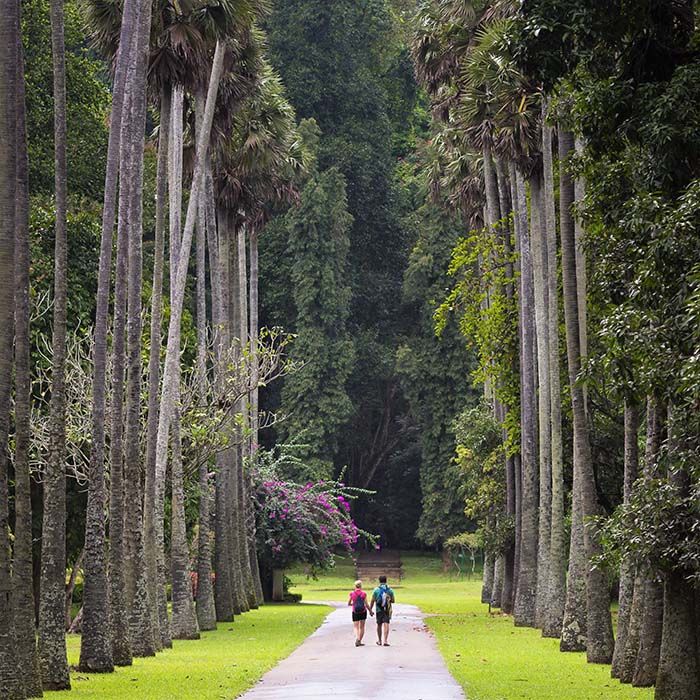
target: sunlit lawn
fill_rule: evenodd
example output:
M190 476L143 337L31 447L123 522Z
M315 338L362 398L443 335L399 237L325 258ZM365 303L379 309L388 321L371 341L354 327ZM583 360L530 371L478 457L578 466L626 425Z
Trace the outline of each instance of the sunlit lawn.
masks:
M73 687L71 691L46 693L45 697L53 699L63 698L92 699L185 700L232 699L254 684L264 673L289 654L312 632L317 628L329 611L324 605L268 605L237 618L234 623L220 624L216 631L204 633L198 641L175 641L173 649L161 652L155 658L135 659L133 667L118 669L115 673L106 675L73 673L71 677ZM77 665L79 654L79 636L71 635L68 642L69 662Z
M558 640L543 639L537 630L515 628L510 617L488 614L488 607L480 603L481 577L458 579L442 573L440 557L429 555L403 555L404 580L390 583L396 592L398 602L414 603L430 616L426 622L435 635L440 649L452 674L464 688L469 700L509 700L514 699L541 700L651 700L654 691L625 686L610 678L610 667L586 664L585 654L563 654L558 652ZM296 584L294 590L303 594L305 600L344 600L353 583L354 571L350 560L342 560L334 571L316 581L307 580L301 571L294 572L291 577ZM370 588L375 582L366 582L365 587Z

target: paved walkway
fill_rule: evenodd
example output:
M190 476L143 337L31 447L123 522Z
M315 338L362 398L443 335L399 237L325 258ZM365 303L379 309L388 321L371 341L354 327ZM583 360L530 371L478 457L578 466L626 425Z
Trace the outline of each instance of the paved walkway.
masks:
M415 606L395 604L388 647L376 647L376 626L373 618L368 618L364 647L355 648L350 608L336 603L328 603L338 608L330 613L319 629L306 639L302 645L263 677L255 687L242 696L243 700L464 700L465 696L459 686L449 673L432 637L423 623L423 613Z

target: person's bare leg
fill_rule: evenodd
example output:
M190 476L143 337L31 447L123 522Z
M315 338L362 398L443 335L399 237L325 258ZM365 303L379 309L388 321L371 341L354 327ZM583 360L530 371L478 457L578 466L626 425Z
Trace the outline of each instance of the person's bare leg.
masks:
M365 631L365 620L362 620L358 622L358 638L361 644L363 639Z
M381 646L382 642L382 629L383 625L381 624L377 624L377 645Z
M353 621L353 625L354 629L356 643L360 641L359 625L360 625L359 621Z
M384 623L382 626L383 630L383 644L388 647L389 627L390 627L388 623Z

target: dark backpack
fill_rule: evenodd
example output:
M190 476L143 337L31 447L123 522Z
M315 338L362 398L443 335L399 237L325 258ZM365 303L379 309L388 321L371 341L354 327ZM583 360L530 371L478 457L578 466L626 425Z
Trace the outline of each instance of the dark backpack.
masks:
M364 612L366 607L365 604L365 600L366 596L362 595L359 591L355 596L353 602L353 612L358 614Z

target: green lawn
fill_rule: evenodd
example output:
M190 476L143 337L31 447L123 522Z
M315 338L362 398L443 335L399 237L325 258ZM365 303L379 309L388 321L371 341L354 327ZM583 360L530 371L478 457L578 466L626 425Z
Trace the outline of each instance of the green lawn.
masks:
M634 689L610 678L608 666L587 665L584 654L563 654L558 651L558 641L542 638L537 630L515 628L510 617L488 614L488 608L480 603L480 578L456 580L442 573L440 558L430 555L404 554L403 558L405 577L400 583L390 583L395 589L398 601L415 604L430 616L426 622L436 636L439 647L453 675L464 688L470 700L651 700L654 691L647 689ZM353 583L354 572L350 562L343 559L331 574L314 581L307 580L299 570L290 576L296 584L294 590L303 594L305 600L344 600ZM366 582L365 587L369 589L373 582Z
M175 641L173 649L159 653L154 659L135 659L133 667L118 669L115 673L106 675L73 673L71 677L73 690L64 692L51 692L44 695L49 699L70 698L93 700L131 698L141 700L201 700L225 698L230 700L251 686L281 659L286 657L312 632L318 627L329 611L325 606L299 605L268 605L237 618L234 623L220 624L216 631L204 633L199 641ZM77 665L79 654L79 637L71 635L68 644L69 663Z

